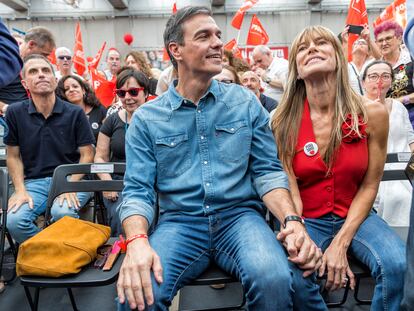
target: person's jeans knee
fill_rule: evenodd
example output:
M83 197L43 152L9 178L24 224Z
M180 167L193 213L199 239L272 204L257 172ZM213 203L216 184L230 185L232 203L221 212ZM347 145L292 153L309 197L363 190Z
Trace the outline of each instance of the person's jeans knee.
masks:
M52 206L51 212L52 220L56 221L65 216L69 216L75 218L79 218L79 209L73 208L75 207L71 207L70 208L66 200L64 200L61 206L56 198ZM85 192L78 192L76 194L78 198L80 205L80 209L84 207L91 197L92 197L93 193Z
M29 207L28 203L22 204L18 210L14 212L9 212L7 216L7 226L8 230L17 243L21 243L38 233L40 230L34 222L38 216L45 212L47 199L51 181L50 176L45 178L26 180L25 183L26 190L33 199L33 208Z

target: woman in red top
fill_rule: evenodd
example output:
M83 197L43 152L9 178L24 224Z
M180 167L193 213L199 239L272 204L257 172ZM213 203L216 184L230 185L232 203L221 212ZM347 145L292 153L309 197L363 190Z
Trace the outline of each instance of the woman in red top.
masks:
M347 253L350 253L369 267L376 284L371 310L398 310L402 296L403 276L405 265L405 251L404 244L394 231L371 210L378 188L385 162L388 130L388 115L386 109L377 102L367 101L355 93L350 86L346 61L339 42L331 31L321 26L311 26L302 31L293 42L289 62L289 75L288 86L272 121L272 126L279 149L279 155L288 173L291 190L297 212L304 217L308 234L324 252L323 262L318 274L328 273L326 287L333 291L345 285L349 279L352 288L355 283L354 276L348 264Z

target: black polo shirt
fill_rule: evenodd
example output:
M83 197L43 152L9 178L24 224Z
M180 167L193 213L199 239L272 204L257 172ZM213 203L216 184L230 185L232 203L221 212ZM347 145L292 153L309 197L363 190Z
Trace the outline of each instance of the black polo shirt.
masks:
M42 114L37 111L31 99L11 105L7 108L6 119L9 128L9 132L4 141L6 145L13 146L19 146L24 169L25 179L41 178L52 176L55 168L62 164L71 164L79 162L80 155L78 149L81 146L94 144L94 138L87 118L83 110L77 106L57 98L51 114L46 120Z

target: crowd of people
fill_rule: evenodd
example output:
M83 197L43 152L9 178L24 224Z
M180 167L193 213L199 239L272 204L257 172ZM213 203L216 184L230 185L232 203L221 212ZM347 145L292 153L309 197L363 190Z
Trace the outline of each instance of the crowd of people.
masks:
M54 169L61 164L126 162L126 176L99 174L100 179L124 179L124 192L102 192L113 237L125 233L128 247L117 285L119 310L152 308L165 311L179 289L200 274L213 261L242 282L250 310L327 310L314 275L327 276L326 288L334 290L356 282L347 260L349 253L367 266L376 282L371 310L399 310L402 299L406 256L405 244L390 226L408 226L413 189L407 180L380 184L387 153L414 151L414 106L413 61L403 41L403 29L394 21L383 22L372 31L366 26L352 46L352 61L347 62L349 26L339 35L322 26L308 27L297 35L291 46L288 60L275 56L267 45L256 45L249 60L239 58L231 51L223 51L221 32L208 9L201 7L185 7L170 17L166 26L163 39L172 64L159 75L151 66L151 62L141 51L131 51L124 56L113 46L106 54L106 69L99 73L109 81L116 80L115 99L108 109L101 104L87 76L79 76L74 69L72 50L58 46L50 30L39 26L28 30L25 36L13 38L1 23L0 61L6 64L0 77L0 105L7 149L7 166L15 189L9 200L7 227L16 243L22 243L40 231L35 221L44 211ZM66 193L57 198L51 210L53 222L66 215L77 218L91 197L91 193ZM281 225L277 240L262 216L266 208L275 216ZM158 210L160 214L155 231L149 231ZM47 58L53 50L56 58L56 66ZM70 176L74 181L82 176Z

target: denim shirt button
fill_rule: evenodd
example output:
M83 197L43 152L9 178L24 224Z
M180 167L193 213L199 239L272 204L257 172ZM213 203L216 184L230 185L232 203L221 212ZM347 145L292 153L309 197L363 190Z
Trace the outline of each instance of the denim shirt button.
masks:
M210 185L210 183L206 183L206 186L209 187Z
M199 137L202 139L200 140L204 140L204 136Z
M205 206L207 210L208 209L211 207L208 205Z
M201 113L201 110L197 110L198 113Z
M208 161L206 161L202 162L206 165L208 164Z
M172 141L171 146L174 146L176 144L173 142Z

